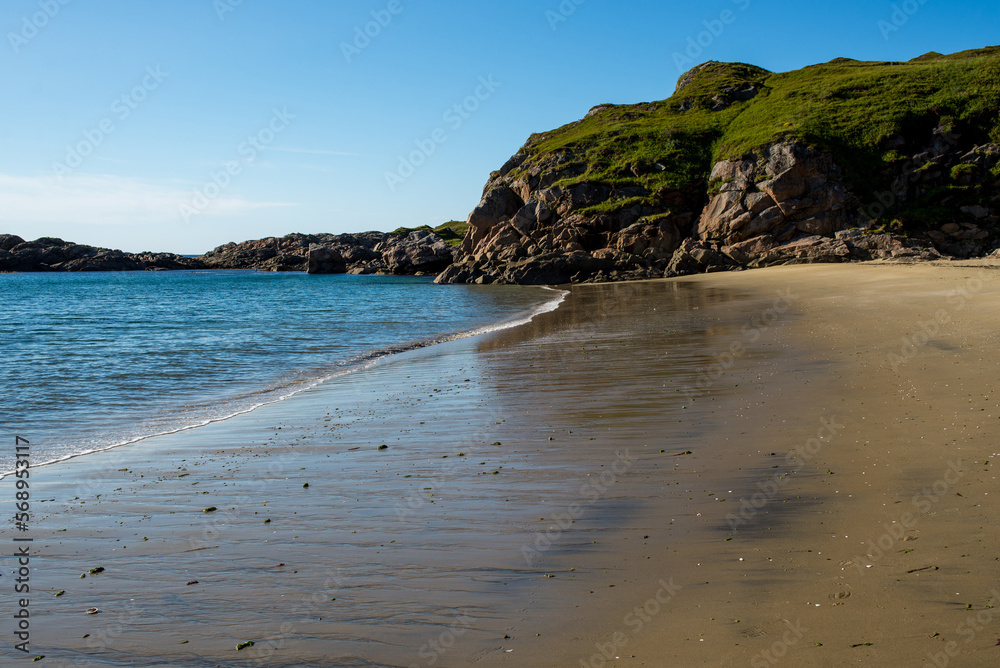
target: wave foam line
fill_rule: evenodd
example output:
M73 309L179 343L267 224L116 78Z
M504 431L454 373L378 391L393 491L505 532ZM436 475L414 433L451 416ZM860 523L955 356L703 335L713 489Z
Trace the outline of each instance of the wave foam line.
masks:
M452 333L419 341L391 346L371 351L342 362L345 367L334 373L308 380L268 389L259 394L271 393L287 388L292 390L278 397L263 401L222 416L205 419L195 423L140 436L103 446L67 455L37 464L33 464L32 468L57 464L80 457L123 447L153 438L181 433L250 413L262 407L278 403L303 392L343 376L370 368L381 360L395 355L445 343L510 329L527 324L540 315L556 310L568 296L568 291L543 286L542 289L558 293L553 299L536 307L524 315L510 320L465 331ZM0 472L0 480L12 475L15 471Z

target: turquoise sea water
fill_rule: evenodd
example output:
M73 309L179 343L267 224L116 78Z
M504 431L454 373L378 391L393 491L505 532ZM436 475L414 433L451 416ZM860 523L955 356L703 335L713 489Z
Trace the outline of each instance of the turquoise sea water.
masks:
M337 375L360 371L380 357L440 341L516 324L557 306L563 295L545 288L435 285L427 278L368 276L318 276L231 271L223 272L155 272L0 275L0 326L3 356L0 366L0 424L10 447L0 448L0 473L12 470L15 435L30 440L33 464L49 462L223 419L292 395L319 382L336 382Z

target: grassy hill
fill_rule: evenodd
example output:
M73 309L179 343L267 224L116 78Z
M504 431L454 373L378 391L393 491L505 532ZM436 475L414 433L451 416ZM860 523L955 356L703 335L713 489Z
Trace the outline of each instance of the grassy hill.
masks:
M975 144L1000 143L1000 46L947 55L930 53L907 62L862 62L842 58L788 73L774 73L743 63L707 63L683 76L674 95L661 102L597 107L584 119L547 133L533 135L524 147L530 156L510 173L510 177L556 171L554 185L567 186L582 182L645 187L651 194L644 198L604 202L602 212L655 201L656 194L668 190L707 188L706 177L715 161L740 158L752 150L782 140L794 140L832 154L845 173L846 184L864 199L887 188L902 163L927 142L935 128L958 131L965 140ZM902 226L921 218L920 202L886 212L888 218L904 218ZM974 188L976 184L944 186L949 189ZM922 204L932 205L933 196Z

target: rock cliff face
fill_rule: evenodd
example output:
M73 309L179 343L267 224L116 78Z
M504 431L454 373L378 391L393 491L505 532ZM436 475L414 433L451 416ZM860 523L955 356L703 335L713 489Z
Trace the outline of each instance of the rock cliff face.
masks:
M780 76L743 64L705 63L682 77L674 96L663 102L624 106L599 105L582 120L546 134L535 135L487 182L481 202L468 218L469 229L452 265L437 278L438 282L535 283L618 280L802 263L881 259L907 261L986 255L1000 246L1000 118L1000 85L986 83L992 72L1000 76L1000 47L949 56L929 55L907 63L861 63L844 59ZM971 102L956 90L958 82L975 87L979 98Z
M437 278L439 282L516 283L558 283L602 277L622 279L662 276L667 263L690 228L702 196L696 190L653 193L640 186L616 187L608 184L583 181L570 186L550 185L567 172L559 170L560 155L551 162L535 165L517 177L510 176L510 170L524 161L527 150L515 155L487 185L481 203L468 218L469 229L453 265ZM604 205L606 212L593 212Z

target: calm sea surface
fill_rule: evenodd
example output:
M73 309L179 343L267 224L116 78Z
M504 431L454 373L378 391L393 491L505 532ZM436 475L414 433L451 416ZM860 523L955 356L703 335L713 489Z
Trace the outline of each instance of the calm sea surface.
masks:
M321 381L336 382L337 375L362 370L380 357L440 341L512 325L558 305L562 294L542 288L495 286L436 286L427 278L367 276L317 276L230 271L224 272L154 272L0 275L0 426L9 447L0 447L0 474L12 470L15 434L29 440L35 465L223 419L290 396Z

